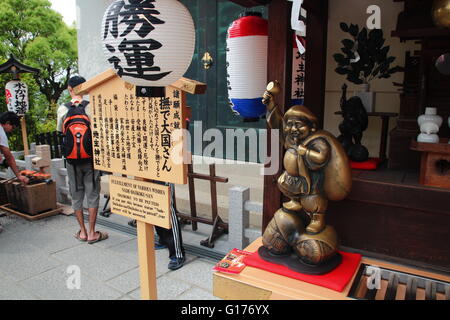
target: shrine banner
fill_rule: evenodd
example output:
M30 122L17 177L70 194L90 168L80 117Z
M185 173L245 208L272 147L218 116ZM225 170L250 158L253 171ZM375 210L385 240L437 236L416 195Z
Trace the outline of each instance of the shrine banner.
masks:
M182 129L184 124L183 109L185 94L175 87L166 87L166 96L155 98L136 97L135 86L125 82L118 77L114 77L106 83L96 87L89 92L91 105L93 110L91 118L92 126L94 162L95 169L149 179L179 184L186 184L186 165L172 157L172 153L181 142L175 140L173 133L178 129Z

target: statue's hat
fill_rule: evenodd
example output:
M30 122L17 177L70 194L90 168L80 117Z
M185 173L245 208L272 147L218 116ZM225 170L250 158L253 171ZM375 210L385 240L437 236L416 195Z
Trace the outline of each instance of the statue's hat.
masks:
M315 126L318 120L316 116L305 106L301 105L293 105L284 115L284 119L286 119L292 117L302 118L306 119L312 123Z

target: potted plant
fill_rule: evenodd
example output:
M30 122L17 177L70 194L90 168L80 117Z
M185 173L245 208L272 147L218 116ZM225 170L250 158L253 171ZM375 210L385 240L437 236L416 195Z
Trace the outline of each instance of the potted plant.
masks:
M374 99L374 93L369 91L369 83L374 79L390 78L392 74L404 70L398 66L392 67L391 65L396 58L388 55L390 46L384 46L385 40L382 29L373 29L369 31L364 27L360 29L358 25L351 24L349 25L343 22L340 25L341 30L349 34L351 38L341 40L343 46L341 49L342 53L337 53L332 56L338 65L335 70L338 74L345 75L347 80L362 87L361 91L356 93L361 99L368 112L373 111Z

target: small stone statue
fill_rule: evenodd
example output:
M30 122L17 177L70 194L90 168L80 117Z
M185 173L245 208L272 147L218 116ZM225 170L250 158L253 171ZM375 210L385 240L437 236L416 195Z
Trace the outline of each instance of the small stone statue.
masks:
M298 105L291 107L283 116L274 101L274 97L279 91L279 84L275 82L270 82L263 97L263 102L267 107L267 121L269 126L274 129L281 129L280 134L286 150L283 158L284 170L278 180L278 186L281 192L289 199L274 215L263 235L263 246L259 251L262 258L277 263L279 258L284 265L284 260L291 260L287 264L295 264L291 267L299 272L316 274L329 271L340 262L337 252L338 242L336 233L333 227L326 225L325 218L328 200L340 200L346 197L350 191L352 182L351 171L346 153L335 137L329 133L317 128L317 118L307 107ZM307 270L302 268L302 264L311 267ZM325 270L316 266L326 266Z
M346 97L346 92L347 86L345 83L342 88L343 93L341 99L341 108L344 120L339 124L339 130L341 134L338 138L351 160L358 162L362 162L367 160L369 156L369 153L366 147L361 144L363 133L367 128L368 124L368 115L360 98L355 96L347 100Z

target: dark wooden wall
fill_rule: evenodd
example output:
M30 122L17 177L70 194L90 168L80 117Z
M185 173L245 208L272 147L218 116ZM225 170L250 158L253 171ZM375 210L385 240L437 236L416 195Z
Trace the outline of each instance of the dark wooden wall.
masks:
M401 183L402 178L398 177L398 182L379 182L379 178L370 179L358 177L356 172L353 181L352 191L348 198L342 201L329 203L327 218L327 223L334 226L339 236L341 245L373 253L384 256L383 259L398 258L406 259L415 265L437 266L450 271L450 212L449 207L450 189L446 189L426 187L412 183ZM362 173L367 176L373 175L377 173Z
M323 129L325 98L326 72L327 37L328 33L328 0L321 0L319 1L313 1L305 2L304 6L307 11L307 27L305 68L306 72L305 81L305 104L319 119L318 127Z

